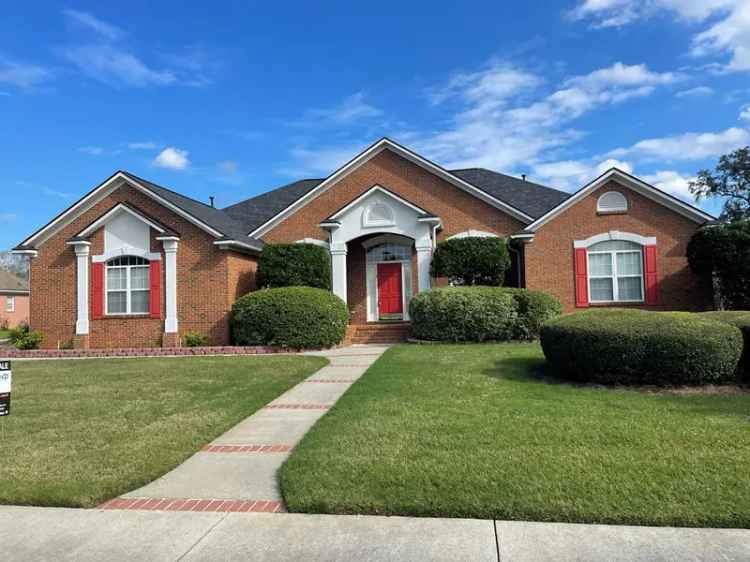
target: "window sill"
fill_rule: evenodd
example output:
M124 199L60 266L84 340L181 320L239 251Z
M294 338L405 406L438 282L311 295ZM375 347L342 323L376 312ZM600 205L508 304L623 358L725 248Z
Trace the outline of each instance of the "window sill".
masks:
M589 302L590 307L636 307L645 305L645 301L610 301L608 302Z
M151 318L150 313L141 313L129 314L125 313L123 314L107 314L103 315L101 319L104 320L110 319L114 320L133 319L138 319Z

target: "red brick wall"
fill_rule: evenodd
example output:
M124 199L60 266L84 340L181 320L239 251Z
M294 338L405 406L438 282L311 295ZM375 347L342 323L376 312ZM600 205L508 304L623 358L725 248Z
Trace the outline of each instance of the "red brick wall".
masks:
M28 322L29 318L29 295L21 295L5 294L0 291L0 327L7 325L12 328L23 322ZM14 312L6 312L6 299L14 298Z
M481 201L420 167L388 150L385 150L343 178L324 193L266 233L262 238L268 242L291 242L308 237L327 240L329 235L317 225L322 221L376 184L383 186L411 202L440 217L444 227L438 238L443 239L469 229L485 230L504 236L523 228L523 224L507 214Z
M177 310L180 333L192 330L206 334L213 345L229 343L229 308L234 296L240 289L251 285L248 276L239 273L253 270L252 260L230 257L231 252L220 250L213 245L213 238L195 226L129 186L124 186L113 192L41 245L38 256L31 261L31 305L30 324L45 335L43 347L52 348L74 339L76 314L76 259L73 249L65 242L119 202L127 202L180 234L180 239L177 256ZM109 317L91 322L89 340L91 347L154 346L162 345L165 281L162 277L162 320L143 317ZM91 235L91 255L103 254L103 229ZM152 252L162 252L161 242L156 241L152 231Z
M711 299L700 286L697 279L690 271L686 257L687 244L699 225L655 202L615 182L610 182L589 195L539 229L533 242L525 246L526 265L525 270L527 288L547 291L559 299L567 312L575 309L573 241L585 239L591 236L613 230L629 232L644 236L655 236L657 240L657 263L660 294L660 304L657 308L671 310L703 310L711 307ZM597 198L607 190L618 190L628 198L629 209L626 214L598 215L596 211Z

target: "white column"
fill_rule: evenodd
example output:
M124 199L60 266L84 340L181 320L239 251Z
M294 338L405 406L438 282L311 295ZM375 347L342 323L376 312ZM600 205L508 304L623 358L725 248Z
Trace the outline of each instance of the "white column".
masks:
M420 244L416 246L417 257L418 291L421 292L426 291L430 289L430 269L432 249L431 245L424 245Z
M81 241L74 244L77 266L77 308L76 335L85 335L89 334L89 264L90 242Z
M165 256L164 266L165 272L165 333L178 333L177 305L177 278L176 261L178 245L178 239L173 238L163 240L163 245Z
M333 293L342 299L347 304L347 247L346 243L333 243L330 250L332 265L332 285Z

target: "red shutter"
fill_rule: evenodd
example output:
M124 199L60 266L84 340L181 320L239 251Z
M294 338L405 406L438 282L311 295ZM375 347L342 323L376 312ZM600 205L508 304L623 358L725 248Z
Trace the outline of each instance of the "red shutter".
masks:
M94 320L103 318L104 306L104 263L100 262L95 262L91 264L91 316Z
M161 261L150 261L150 305L149 309L151 318L161 318Z
M587 250L584 248L575 248L575 285L576 297L575 299L576 307L581 308L589 307L588 285L587 264Z
M657 305L659 302L659 294L657 270L657 247L653 245L644 246L644 251L645 289L646 297L645 301L647 305Z

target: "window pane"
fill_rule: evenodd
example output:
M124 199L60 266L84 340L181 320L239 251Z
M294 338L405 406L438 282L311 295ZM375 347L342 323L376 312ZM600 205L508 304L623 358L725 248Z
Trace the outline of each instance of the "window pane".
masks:
M122 290L126 289L126 269L122 268L107 268L107 290Z
M120 292L107 292L107 312L111 314L127 313L126 302L126 292L122 291Z
M376 261L406 261L410 259L411 249L410 247L390 243L386 243L370 248L367 252L367 260L371 262Z
M608 253L604 254L589 254L589 275L594 276L601 276L612 275L612 255Z
M595 244L589 247L587 251L602 251L625 250L638 250L642 247L634 242L618 240L614 240L612 241L606 241Z
M626 278L618 278L618 296L620 301L638 301L642 300L642 296L641 277L628 277Z
M133 291L131 294L131 313L147 313L149 310L149 291Z
M618 275L641 275L642 259L640 252L629 252L627 253L621 253L617 254L617 269Z
M612 279L603 278L601 279L590 279L590 301L612 301L614 297L613 294L613 288Z
M130 270L131 272L131 289L137 290L138 289L149 289L149 267L134 267Z

